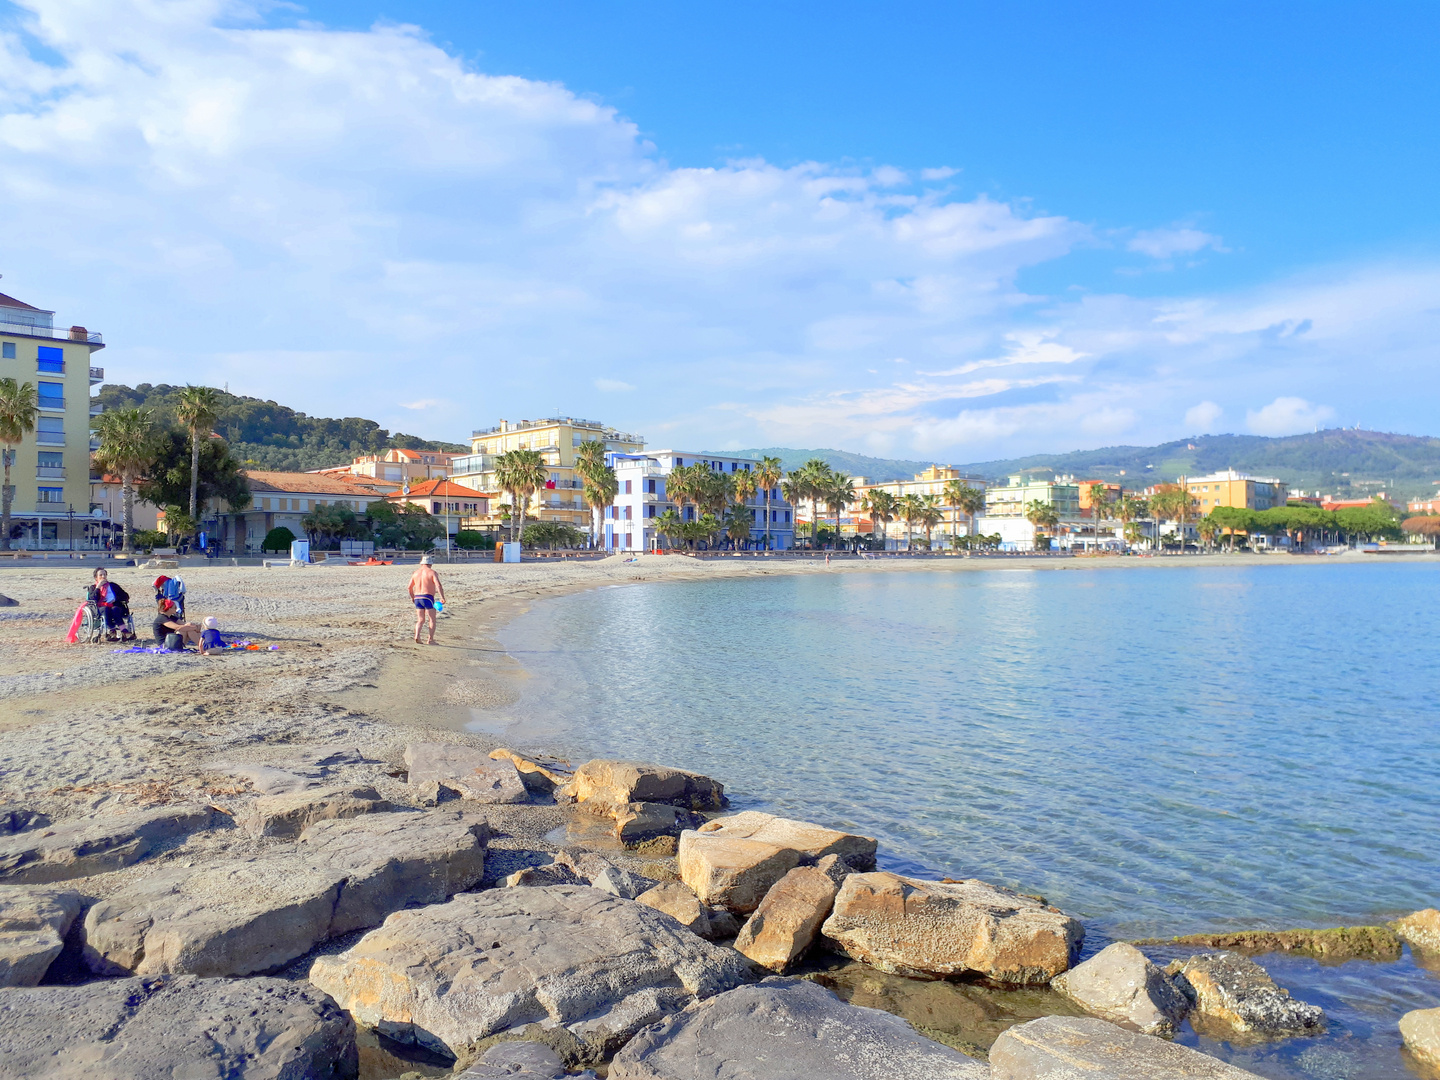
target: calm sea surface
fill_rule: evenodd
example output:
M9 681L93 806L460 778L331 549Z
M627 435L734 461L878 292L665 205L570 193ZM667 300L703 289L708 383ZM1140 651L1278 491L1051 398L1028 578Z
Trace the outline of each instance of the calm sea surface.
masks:
M1157 566L1112 569L928 571L798 576L618 587L546 601L507 628L502 642L536 677L526 697L502 721L590 754L653 760L722 778L735 803L877 836L882 866L923 876L972 876L1042 894L1086 921L1089 953L1106 940L1238 928L1372 923L1440 902L1440 566L1347 564L1229 568ZM1405 1007L1440 1003L1436 977L1418 973ZM497 718L477 714L476 726L496 730Z

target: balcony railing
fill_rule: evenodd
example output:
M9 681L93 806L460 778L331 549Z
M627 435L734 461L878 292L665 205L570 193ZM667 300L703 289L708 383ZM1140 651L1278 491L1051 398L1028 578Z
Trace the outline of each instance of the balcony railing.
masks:
M89 378L92 384L104 381L105 371L104 367L91 366L89 369Z
M62 397L42 396L38 398L38 407L42 410L63 411L65 407L65 399Z
M55 432L37 431L36 436L37 444L51 446L65 446L65 437L63 432ZM98 439L93 444L93 449L98 449Z
M51 373L64 374L65 370L65 362L62 360L55 360L41 359L37 361L37 371L45 373Z
M40 337L58 340L65 340L103 345L103 335L98 332L88 331L84 326L72 326L67 329L33 325L29 323L14 322L0 317L0 332L21 336Z
M100 403L92 403L89 410L89 415L93 417L101 415L104 411L104 405Z
M64 479L66 474L66 470L64 466L37 466L36 471L36 479Z

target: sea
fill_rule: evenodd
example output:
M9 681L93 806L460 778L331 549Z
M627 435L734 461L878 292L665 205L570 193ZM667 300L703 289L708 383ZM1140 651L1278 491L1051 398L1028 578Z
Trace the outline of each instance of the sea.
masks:
M1218 567L1201 558L1057 569L1018 565L787 575L618 586L544 600L503 630L501 643L531 674L520 703L498 713L476 713L473 727L600 755L668 763L722 779L735 808L756 808L878 837L881 867L924 878L975 877L1043 896L1085 922L1088 956L1108 942L1214 931L1375 924L1440 901L1440 564L1360 563L1357 558ZM1327 1036L1250 1048L1190 1041L1267 1077L1367 1080L1418 1075L1401 1053L1395 1024L1405 1009L1440 1006L1440 971L1426 970L1408 950L1399 962L1356 961L1331 967L1289 956L1262 960L1281 983L1331 1014Z

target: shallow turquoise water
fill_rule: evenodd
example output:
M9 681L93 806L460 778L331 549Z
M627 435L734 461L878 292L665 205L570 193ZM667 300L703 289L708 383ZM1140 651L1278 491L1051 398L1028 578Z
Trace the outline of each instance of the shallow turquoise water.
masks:
M1372 923L1440 902L1440 688L1434 668L1440 631L1440 566L1270 565L1239 569L1171 565L1134 568L842 574L617 587L546 601L506 629L501 642L537 677L517 708L477 717L476 727L521 733L588 754L654 760L722 778L736 806L760 808L878 836L882 866L923 876L974 876L1041 894L1085 920L1088 955L1113 939L1231 929ZM1183 1030L1181 1040L1275 1080L1413 1080L1400 1055L1397 1021L1405 1009L1440 1006L1440 973L1419 969L1408 952L1399 964L1353 962L1334 968L1291 957L1260 958L1284 987L1328 1010L1327 1036L1247 1048L1211 1043Z
M547 601L508 627L502 642L540 678L517 710L522 718L563 718L562 740L594 754L645 758L699 770L724 780L735 802L874 834L890 867L954 876L977 876L1045 895L1109 935L1132 937L1219 929L1370 922L1440 902L1440 695L1435 662L1440 634L1440 567L1331 565L839 574L615 587Z

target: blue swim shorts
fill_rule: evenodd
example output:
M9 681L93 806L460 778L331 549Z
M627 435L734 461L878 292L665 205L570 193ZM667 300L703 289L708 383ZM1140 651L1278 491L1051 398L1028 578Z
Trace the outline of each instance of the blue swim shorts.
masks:
M423 610L434 610L434 601L433 596L425 594L418 594L413 597L415 608Z

